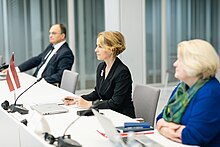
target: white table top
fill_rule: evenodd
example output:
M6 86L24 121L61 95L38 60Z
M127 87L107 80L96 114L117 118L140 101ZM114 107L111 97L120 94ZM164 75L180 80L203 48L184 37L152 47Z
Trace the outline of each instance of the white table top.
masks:
M56 137L62 136L64 132L68 125L78 117L76 112L80 109L73 105L71 106L63 106L70 110L68 113L58 114L52 115L42 116L38 114L34 111L30 109L30 106L35 104L52 103L62 103L62 98L68 95L75 95L59 88L49 84L43 80L42 80L30 89L19 98L17 102L18 104L23 103L25 108L29 109L29 114L25 115L21 115L17 113L9 114L18 120L27 119L28 121L28 126L21 126L26 128L33 137L38 139L41 142L46 145L44 142L43 137L41 133L47 131ZM113 145L108 139L103 137L96 131L102 129L99 123L93 115L88 117L84 116L77 121L67 130L66 134L70 134L72 138L80 143L84 147L104 147L112 147ZM112 121L115 126L122 126L124 122L129 122L134 120L124 115L118 113L111 110L100 110L107 117ZM170 147L174 146L176 147L187 146L169 140L162 136L155 130L153 134L146 134L153 140L162 144L165 146ZM21 88L15 91L17 96L37 80L37 79L24 73L18 73L21 85ZM0 80L0 99L2 102L7 99L10 103L14 103L14 92L10 92L5 80Z

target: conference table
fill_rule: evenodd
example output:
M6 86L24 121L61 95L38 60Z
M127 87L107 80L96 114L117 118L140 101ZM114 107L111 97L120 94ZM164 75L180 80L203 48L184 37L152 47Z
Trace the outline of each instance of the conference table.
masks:
M68 126L71 123L78 118L77 111L82 109L74 105L68 106L62 105L62 99L66 96L74 94L52 85L43 80L41 80L28 90L18 99L17 103L22 105L29 110L29 114L22 115L17 112L13 113L9 113L1 108L0 111L0 119L1 117L0 126L0 140L1 146L14 147L49 147L54 146L57 144L51 145L45 141L43 133L47 132L51 134L55 137L63 136L64 132ZM70 134L72 139L80 143L84 147L113 147L114 145L109 140L98 133L97 130L103 130L96 117L94 116L81 116L76 122L72 124L66 132L66 136ZM35 111L30 108L30 106L38 104L45 104L48 103L57 103L61 105L69 110L69 112L65 113L49 115L41 115ZM114 126L122 126L126 122L135 122L136 120L111 110L104 109L99 111L102 113L113 122ZM178 147L187 146L172 141L164 137L157 132L155 129L154 132L150 134L145 134L150 138L166 147ZM6 80L0 80L0 102L2 103L7 99L11 105L15 102L14 96L14 92L10 92L7 84ZM20 88L16 90L16 97L20 94L38 79L25 73L18 73L19 78L21 86ZM25 119L28 121L27 126L20 122Z

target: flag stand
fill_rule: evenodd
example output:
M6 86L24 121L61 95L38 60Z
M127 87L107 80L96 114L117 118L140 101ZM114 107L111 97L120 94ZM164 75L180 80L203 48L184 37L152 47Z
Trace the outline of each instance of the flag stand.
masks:
M10 112L12 113L17 112L21 114L28 114L28 110L22 106L24 105L22 104L16 104L17 100L19 97L20 96L16 97L16 89L14 89L14 97L15 103L10 105Z
M14 97L15 101L13 105L12 103L7 109L9 109L11 113L15 112L19 112L21 114L27 114L28 112L28 110L22 106L24 105L22 104L16 104L16 103L18 99L21 95L21 93L16 99L16 89L20 88L20 82L18 77L17 72L15 68L14 59L14 52L13 52L11 57L9 66L7 71L6 78L7 83L10 91L14 91Z

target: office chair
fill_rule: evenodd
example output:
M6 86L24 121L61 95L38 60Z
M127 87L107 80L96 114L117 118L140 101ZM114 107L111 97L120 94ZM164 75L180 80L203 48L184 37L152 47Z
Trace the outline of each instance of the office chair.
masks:
M219 68L216 74L216 77L219 81L220 83L220 70Z
M142 85L138 84L136 85L135 86L133 96L133 100L134 104L136 117L141 118L143 118L143 120L149 122L151 126L154 126L155 115L156 113L158 102L160 94L160 89L152 87L153 86L146 85Z
M0 67L3 63L3 57L4 56L0 55Z
M75 94L75 92L77 84L79 74L76 72L75 72L68 70L64 70L61 81L60 89L61 88L70 92L74 94Z

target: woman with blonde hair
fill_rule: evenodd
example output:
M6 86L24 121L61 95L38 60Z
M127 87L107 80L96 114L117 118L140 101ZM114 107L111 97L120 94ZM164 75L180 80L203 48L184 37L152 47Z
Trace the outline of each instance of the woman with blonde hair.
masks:
M184 41L178 44L178 48L177 59L174 64L175 70L175 77L181 81L173 91L167 104L157 118L157 128L160 133L166 137L174 141L189 145L210 146L220 146L220 89L220 85L219 81L214 77L220 65L219 57L215 50L210 43L199 39L194 39L196 40Z
M104 60L98 66L96 74L96 86L93 92L87 95L77 96L73 97L69 96L64 99L64 104L69 105L75 104L83 108L88 108L92 106L95 108L104 109L111 109L118 112L133 118L135 117L134 108L131 96L132 90L132 80L130 72L128 68L117 56L125 50L125 41L123 36L120 32L106 31L107 32L102 32L98 34L95 52L98 60ZM91 103L97 101L93 105Z

